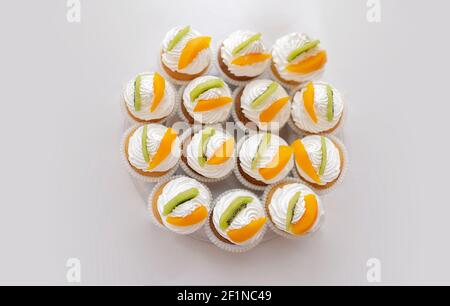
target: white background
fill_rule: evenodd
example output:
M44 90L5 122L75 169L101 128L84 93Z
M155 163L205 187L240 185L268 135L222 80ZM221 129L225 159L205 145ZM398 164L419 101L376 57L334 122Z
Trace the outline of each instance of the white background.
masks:
M322 1L277 0L233 1L154 1L98 0L82 1L81 24L69 24L66 19L66 0L29 1L9 0L0 4L0 82L1 90L0 133L1 139L0 179L0 284L66 284L66 259L76 257L82 262L82 284L272 285L335 284L366 284L366 261L374 256L382 261L382 284L450 284L450 271L448 178L449 166L448 121L450 117L448 76L450 47L448 37L450 4L446 1L382 0L381 23L368 23L366 0ZM236 29L260 30L271 45L279 35L301 30L321 39L330 54L326 78L345 93L349 113L344 137L351 155L351 168L344 185L327 199L327 223L318 235L300 243L278 239L263 244L248 254L234 255L223 252L212 245L161 231L152 225L141 199L120 161L119 149L123 120L118 103L123 84L139 72L156 68L156 53L164 34L174 25L189 24L218 41Z

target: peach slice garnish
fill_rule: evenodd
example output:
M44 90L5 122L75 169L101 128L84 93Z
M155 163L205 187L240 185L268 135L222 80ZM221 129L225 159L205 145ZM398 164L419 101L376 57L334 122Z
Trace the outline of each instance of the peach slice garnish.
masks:
M267 218L263 217L253 221L247 225L239 229L229 230L227 233L232 242L238 243L241 243L246 241L250 239L263 227L266 222Z
M291 225L291 229L292 233L296 235L300 235L305 233L312 228L317 219L318 213L318 205L316 196L312 194L304 196L305 204L305 212L301 219L296 223Z
M235 58L231 63L232 64L239 66L243 66L252 65L266 60L271 58L271 54L259 53L252 53Z
M322 183L321 182L320 178L317 173L313 166L309 156L301 140L299 139L298 139L291 145L294 151L295 159L300 168L314 181L318 184Z
M306 89L303 94L303 98L304 106L310 117L314 123L317 123L318 121L315 111L314 104L315 90L312 82L311 82L307 85Z
M155 168L170 155L172 150L172 146L177 137L177 135L176 131L171 128L168 128L163 137L160 143L160 145L156 153L149 163L149 166L147 170L150 171L154 169Z
M212 157L207 161L207 164L212 165L218 165L222 164L228 160L230 159L233 154L233 153L235 142L233 138L230 138L222 144L222 146L217 149L214 153Z
M219 97L219 98L203 100L199 100L194 108L194 112L204 112L212 110L218 108L222 107L232 102L234 100L230 97Z
M190 63L192 63L199 53L203 50L209 48L211 41L211 37L203 36L199 37L194 38L187 42L186 46L183 48L178 64L178 69L183 69L187 67Z
M314 56L308 58L303 61L300 62L295 64L289 64L286 68L289 72L306 74L311 73L320 69L326 64L327 60L327 55L326 51L321 51L321 52Z
M263 122L268 123L266 122L271 122L275 117L281 110L289 101L289 97L285 97L276 101L270 106L265 110L261 112L260 117L260 121Z
M165 91L165 79L157 72L154 73L153 82L153 86L154 94L153 99L151 105L151 112L155 111L155 110L163 99Z
M172 225L177 226L183 227L190 226L197 224L204 220L208 215L208 212L206 208L202 205L193 211L191 214L184 217L173 217L169 216L166 218L166 222Z
M259 170L260 175L266 180L270 180L276 177L284 168L287 165L291 158L293 153L293 149L289 146L280 146L278 152L275 156L273 160L265 167L260 169Z

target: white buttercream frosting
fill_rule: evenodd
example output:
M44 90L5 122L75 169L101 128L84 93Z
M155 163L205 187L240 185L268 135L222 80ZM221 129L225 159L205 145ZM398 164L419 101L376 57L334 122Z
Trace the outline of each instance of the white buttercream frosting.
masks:
M165 80L165 90L164 95L157 108L152 113L151 110L154 94L153 81L154 77L154 73L146 72L141 74L141 80L140 92L141 98L141 106L140 111L136 110L134 102L135 94L135 79L129 81L126 86L124 92L124 98L128 111L136 118L147 121L165 118L171 114L175 106L175 90L171 83Z
M290 113L290 102L286 103L284 107L279 112L270 123L261 122L260 117L261 113L271 106L276 101L282 98L289 97L289 96L285 89L280 84L277 89L277 90L264 101L261 105L254 107L250 104L257 98L262 95L273 81L263 79L265 80L255 80L247 84L245 87L241 97L241 107L242 111L247 118L256 124L260 129L265 131L270 130L278 130L284 126L289 119Z
M294 165L293 157L288 163L282 171L277 176L270 180L265 180L259 172L259 169L267 167L270 164L277 154L280 146L288 146L285 140L274 134L271 135L270 142L263 154L260 156L255 169L252 169L252 162L257 153L259 145L263 139L265 133L259 133L251 136L242 143L239 152L239 159L242 170L247 174L258 181L268 184L273 184L278 182L288 176Z
M194 135L187 147L186 153L189 166L198 173L208 178L221 178L229 174L233 170L235 163L235 152L224 164L212 165L205 164L203 167L199 162L201 141L202 141L202 135L203 129ZM209 139L206 146L206 156L208 161L212 157L217 150L219 150L226 141L234 138L227 133L219 129L215 129L215 134L211 137Z
M305 196L313 194L316 197L318 205L318 215L313 226L305 234L314 232L320 227L320 219L324 214L324 210L322 206L321 199L308 187L302 184L296 183L292 183L276 189L272 196L271 201L268 206L271 219L277 228L283 231L290 233L286 228L288 210L290 201L294 197L296 193L301 192L300 197L295 207L292 222L290 223L294 224L301 220L306 211L306 207Z
M144 126L141 126L134 131L129 140L128 149L128 159L132 166L145 172L166 172L173 168L177 163L181 154L181 145L179 138L177 137L173 144L171 153L160 164L150 171L148 171L149 163L145 161L142 146L142 138ZM148 124L147 139L147 148L150 159L155 155L168 128L162 125L156 124Z
M244 190L236 190L223 195L216 204L213 210L213 224L217 231L221 236L237 245L250 245L260 238L262 233L262 229L250 239L241 243L233 242L228 235L227 231L243 228L252 222L261 218L265 217L264 209L259 199L251 192ZM233 202L236 198L246 196L253 197L253 201L247 205L247 207L240 211L238 215L233 220L229 227L225 231L220 228L220 219L222 215L232 202Z
M190 94L193 89L200 84L210 80L217 79L221 79L217 77L213 76L203 76L195 79L188 84L185 89L183 95L183 100L182 102L185 108L191 117L197 122L205 124L212 124L224 122L229 116L230 111L234 103L229 103L219 108L213 109L209 111L201 112L195 112L194 109L196 105L199 100L205 100L214 99L222 97L228 97L232 98L231 90L225 82L223 87L217 88L213 88L203 93L197 98L192 102L190 98Z
M327 117L328 109L328 102L327 87L328 83L322 82L313 82L314 92L314 108L318 120L316 124L305 109L303 97L306 90L306 86L299 91L296 92L293 99L292 108L292 117L296 126L302 130L311 133L320 133L334 128L339 122L342 116L344 108L344 103L339 91L332 87L334 112L333 120L329 121Z
M180 217L182 218L192 214L198 207L204 206L209 213L210 209L211 201L210 193L204 186L192 178L184 177L180 177L170 181L164 186L160 196L157 198L157 208L164 225L171 230L180 234L189 234L194 232L200 228L207 221L206 217L202 222L189 226L176 226L167 222L166 219L169 217ZM192 188L195 188L199 190L198 196L176 207L169 215L163 216L164 206L177 195Z
M278 72L283 79L288 81L292 81L300 83L313 80L320 76L323 72L324 68L318 70L311 73L305 74L291 72L286 69L289 64L294 64L299 63L310 57L314 56L323 51L319 46L317 46L306 52L300 55L294 60L291 62L288 61L288 57L291 52L299 48L312 41L310 37L305 34L297 33L292 33L278 39L273 46L272 53L273 61Z
M191 28L189 32L176 44L172 50L168 51L168 47L170 43L181 29L182 30L185 26L181 26L172 29L167 33L163 41L162 54L161 58L163 63L171 70L177 72L185 74L194 75L199 73L206 69L210 65L211 61L211 52L210 48L205 49L200 52L193 61L186 67L182 69L178 69L178 64L183 50L186 45L191 39L202 36L199 32Z
M320 176L319 172L322 160L322 149L321 136L314 135L305 137L301 140L310 159L313 167L318 175L320 179L320 185L325 185L336 180L339 176L342 168L340 154L340 152L336 145L329 138L325 137L326 148L327 156L325 169L324 173ZM318 184L304 172L296 162L296 167L301 176L306 180L311 183Z
M223 41L221 48L221 55L224 63L232 74L239 77L255 77L261 75L266 69L270 63L270 58L264 61L256 63L251 65L241 66L233 64L231 63L238 57L250 54L256 54L267 53L267 49L261 39L255 41L251 43L243 49L237 54L233 56L233 50L241 44L249 39L258 33L247 31L236 31Z

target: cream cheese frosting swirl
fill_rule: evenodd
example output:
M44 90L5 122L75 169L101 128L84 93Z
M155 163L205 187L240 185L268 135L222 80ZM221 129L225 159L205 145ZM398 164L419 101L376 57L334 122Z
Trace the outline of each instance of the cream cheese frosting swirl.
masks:
M128 150L128 159L132 166L145 172L165 172L170 170L177 164L181 154L180 139L177 137L172 146L172 152L158 165L150 171L148 171L149 163L145 159L142 147L142 139L144 126L141 126L136 129L129 139ZM151 159L156 153L167 130L167 127L157 124L148 124L147 139L147 149Z
M205 124L212 124L224 122L229 116L230 111L233 103L229 103L221 107L207 111L203 112L195 112L194 109L196 105L199 100L205 100L216 99L222 97L227 97L232 98L231 90L225 82L223 87L209 89L203 93L197 98L193 101L191 101L190 94L193 89L204 82L216 79L222 80L220 78L213 76L203 76L197 78L189 83L185 89L183 95L183 100L182 102L186 110L193 119L197 122Z
M261 122L260 117L261 113L266 110L276 101L289 96L288 94L282 86L278 84L278 87L275 92L266 99L261 105L254 107L251 105L253 101L263 94L273 81L263 79L265 80L255 80L247 84L244 89L241 98L241 107L243 112L246 117L257 125L262 131L272 130L276 131L283 127L289 119L290 113L290 102L286 103L271 122Z
M141 78L140 92L141 100L141 107L140 111L137 111L134 104L135 90L135 80L130 80L127 84L124 91L124 99L128 110L136 118L147 121L165 118L171 114L175 106L175 88L165 79L165 89L163 98L156 109L152 113L151 110L154 94L153 81L154 77L154 73L145 72L140 74Z
M271 219L277 228L285 232L292 234L290 231L287 231L286 227L289 204L291 199L299 192L301 193L300 197L295 207L292 222L294 224L301 220L306 211L305 195L313 195L316 197L318 205L318 215L312 227L304 234L313 233L319 228L324 211L320 198L308 187L302 184L296 183L292 183L279 188L274 193L268 206Z
M178 64L183 50L186 45L191 39L202 36L199 32L195 30L190 28L188 33L182 37L182 39L176 44L172 50L168 51L169 44L175 37L184 27L180 26L172 29L167 33L163 41L162 50L162 62L171 70L175 72L192 75L198 74L204 70L210 65L211 61L211 49L209 48L202 50L190 64L186 67L182 69L178 69Z
M233 50L241 44L257 34L250 31L236 31L223 41L221 48L221 55L223 61L233 75L240 77L255 77L261 75L266 69L270 63L270 58L260 62L249 65L241 66L231 63L238 57L251 54L256 54L267 53L266 47L261 39L254 41L243 49L237 54L233 56Z
M194 179L182 176L170 181L164 186L161 194L157 200L157 208L164 225L171 230L179 234L189 234L195 232L206 222L207 218L196 224L188 226L176 226L167 222L167 217L180 217L182 218L192 214L198 207L204 206L208 212L210 211L211 197L210 192L201 184ZM181 193L190 189L195 188L199 190L199 194L195 198L183 203L183 204L177 206L169 215L163 216L164 206L176 196Z
M272 52L273 61L278 72L284 80L298 82L296 83L301 83L315 79L321 75L324 69L324 68L318 70L311 73L305 74L291 72L286 69L289 64L294 64L299 63L310 57L314 56L320 53L322 50L319 46L315 47L300 55L292 62L288 62L288 57L291 52L299 48L312 41L306 34L296 33L292 33L278 39L274 44Z
M243 142L239 150L239 159L242 170L247 174L256 180L268 184L273 184L278 182L288 176L294 165L294 162L292 158L280 173L270 180L265 180L258 171L260 169L268 166L278 153L280 146L288 146L285 140L274 134L272 134L267 148L259 158L255 169L252 169L252 163L257 154L258 148L265 135L264 133L259 133L249 137Z
M195 134L187 147L187 152L186 150L188 165L194 170L200 174L208 178L221 178L225 176L230 173L233 169L235 164L235 155L234 151L230 159L228 159L225 163L217 165L213 165L205 164L204 166L200 165L199 160L200 150L202 139L202 134L203 130L202 130ZM215 129L214 136L210 137L207 143L205 153L207 160L211 158L217 150L221 148L224 143L228 140L233 137L223 131L219 129Z
M328 121L327 117L328 109L328 102L327 87L330 84L323 82L313 82L314 92L314 107L317 118L317 123L314 122L308 112L306 111L303 98L306 87L295 93L292 105L292 118L296 126L302 130L311 133L319 133L333 129L339 122L342 116L344 108L344 103L342 98L340 92L331 86L333 94L333 105L334 113L332 121Z
M237 243L231 240L227 232L231 230L241 229L256 220L265 217L264 209L259 199L251 192L244 190L236 190L225 194L220 198L214 207L212 220L215 228L220 235L231 242L238 245L250 245L259 239L263 233L262 229L251 238L241 243ZM242 196L248 197L252 197L253 201L247 205L247 207L240 211L238 215L233 220L230 225L225 231L220 228L220 219L222 215L231 203L237 198Z
M336 180L339 176L341 172L341 161L340 152L336 145L328 137L314 135L305 137L301 140L310 159L313 167L320 179L320 185L316 182L303 171L296 162L296 167L301 176L309 182L315 184L323 186ZM322 148L321 137L325 137L326 151L327 153L326 164L324 172L321 176L319 173L320 167L322 160Z

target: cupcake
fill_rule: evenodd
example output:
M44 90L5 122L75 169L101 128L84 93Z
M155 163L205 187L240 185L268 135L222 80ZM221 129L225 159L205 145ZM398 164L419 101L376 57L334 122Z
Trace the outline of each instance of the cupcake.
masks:
M180 141L175 130L158 124L146 124L135 128L130 129L125 136L124 147L124 151L126 159L133 172L142 177L148 177L157 179L175 171L178 164L181 153L181 148Z
M296 128L302 132L308 134L331 133L337 129L341 122L344 108L344 104L340 93L333 87L329 84L324 82L309 82L306 86L295 93L293 98L292 109L292 120Z
M232 190L221 195L216 202L210 217L210 238L216 245L221 246L227 250L231 250L230 246L249 247L256 245L262 239L265 232L265 225L267 220L263 206L260 200L251 192L244 190Z
M156 222L175 233L184 235L193 233L202 227L208 219L211 203L211 194L208 188L194 179L184 176L180 176L175 178L171 178L155 187L152 194L149 199L149 207Z
M265 195L265 204L271 225L275 232L286 237L293 237L304 236L316 232L319 228L324 215L324 210L320 198L308 187L294 180L288 180L273 186L269 187Z
M221 129L212 127L206 127L196 133L191 133L192 138L187 136L183 141L182 148L182 157L183 167L188 174L205 182L210 182L220 180L226 178L232 171L235 165L235 139L230 135Z
M275 77L282 82L289 85L296 86L302 83L318 79L324 70L325 65L327 61L327 52L320 48L320 40L313 40L304 34L296 33L292 33L278 39L273 47L272 54L272 61L271 70Z
M157 72L152 73L141 73L134 79L129 81L127 84L123 94L125 107L127 116L137 123L155 123L162 122L170 116L175 109L176 99L176 94L173 85Z
M275 134L267 133L259 133L242 140L238 149L239 150L237 162L237 167L235 170L236 175L241 182L250 188L259 190L269 185L274 184L282 180L288 176L294 165L292 148L281 138Z
M270 80L253 80L236 94L235 113L235 121L240 122L244 128L253 127L260 130L267 131L278 131L284 126L289 119L291 105L289 95L281 85Z
M172 78L179 81L190 81L202 75L208 71L211 63L211 51L210 49L211 37L207 36L203 36L198 32L188 26L184 27L177 27L169 31L166 35L163 41L161 53L161 65L165 72Z
M184 90L180 107L180 116L185 119L188 123L193 124L194 122L202 124L213 124L225 122L229 117L230 111L232 107L233 101L231 90L225 82L221 78L213 76L202 76L190 82Z
M238 82L251 80L263 74L270 64L271 55L268 51L261 38L263 36L259 33L255 33L250 31L236 31L230 35L227 39L225 39L219 48L217 60L221 71L224 74L230 79Z
M325 189L329 188L335 184L341 175L344 164L344 154L341 148L334 141L327 137L316 135L312 135L297 140L293 142L292 147L294 151L296 170L299 177L317 189Z

